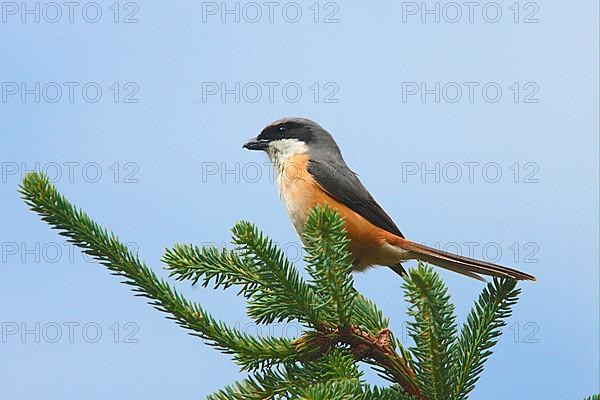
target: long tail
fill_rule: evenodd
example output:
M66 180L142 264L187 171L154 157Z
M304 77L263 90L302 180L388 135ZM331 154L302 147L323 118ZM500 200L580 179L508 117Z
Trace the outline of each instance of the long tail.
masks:
M462 256L439 250L407 240L403 239L394 244L411 253L412 258L419 260L480 280L484 280L480 275L508 278L516 280L526 280L537 281L534 276L521 271L491 263Z

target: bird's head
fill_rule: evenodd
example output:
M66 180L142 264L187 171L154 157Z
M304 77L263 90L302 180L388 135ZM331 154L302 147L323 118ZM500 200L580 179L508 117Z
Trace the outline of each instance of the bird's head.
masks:
M309 119L305 118L290 117L281 119L274 122L265 127L257 137L252 139L243 145L244 148L251 150L259 150L266 151L273 161L280 160L285 160L291 157L301 154L309 153L312 158L323 152L327 152L333 155L339 154L339 150L331 135L317 123Z

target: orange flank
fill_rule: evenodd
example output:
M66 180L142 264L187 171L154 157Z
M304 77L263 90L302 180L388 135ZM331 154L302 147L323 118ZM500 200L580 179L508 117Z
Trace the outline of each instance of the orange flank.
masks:
M314 179L307 170L308 156L303 154L292 157L285 163L279 179L280 191L293 223L298 231L302 233L309 210L317 205L326 205L336 210L345 221L345 226L350 243L349 249L355 260L355 270L362 270L372 265L393 265L407 258L408 252L391 245L398 242L399 237L376 226L348 207L333 198L324 191Z

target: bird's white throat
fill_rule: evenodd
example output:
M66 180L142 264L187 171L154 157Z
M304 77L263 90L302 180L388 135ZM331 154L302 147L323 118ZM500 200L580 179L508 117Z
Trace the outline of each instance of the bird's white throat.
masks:
M308 146L304 142L297 139L284 139L271 142L267 150L268 155L274 166L275 170L278 174L282 173L287 163L295 156L309 152L308 151Z

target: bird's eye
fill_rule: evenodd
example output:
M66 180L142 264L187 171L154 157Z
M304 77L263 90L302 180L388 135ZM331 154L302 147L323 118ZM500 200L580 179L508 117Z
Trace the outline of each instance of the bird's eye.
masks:
M287 130L288 129L284 126L280 126L278 129L280 133L285 133Z

